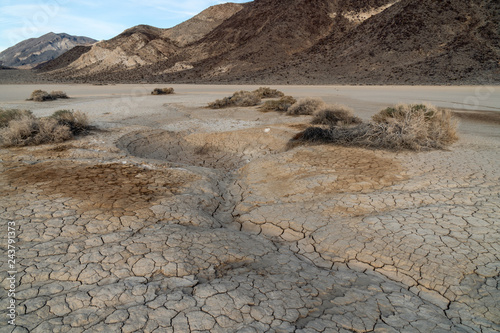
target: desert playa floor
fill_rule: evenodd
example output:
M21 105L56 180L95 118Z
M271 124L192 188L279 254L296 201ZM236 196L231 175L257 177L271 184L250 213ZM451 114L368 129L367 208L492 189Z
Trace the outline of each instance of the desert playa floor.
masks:
M83 110L99 129L89 135L61 144L0 150L0 215L3 258L0 267L3 277L8 270L6 234L8 222L16 223L16 271L17 326L8 326L5 314L0 321L0 332L433 332L500 332L500 87L275 87L295 97L314 96L353 107L364 120L385 106L401 102L424 102L460 109L460 141L445 151L397 152L333 146L306 146L285 150L286 143L310 121L310 117L290 117L275 113L262 113L253 108L205 109L206 103L241 90L257 87L174 85L176 95L150 96L150 91L159 85L118 86L60 85L49 86L12 85L0 87L0 108L28 108L41 117L61 109ZM43 103L25 102L32 90L64 90L72 99ZM9 298L2 296L1 309L7 309Z

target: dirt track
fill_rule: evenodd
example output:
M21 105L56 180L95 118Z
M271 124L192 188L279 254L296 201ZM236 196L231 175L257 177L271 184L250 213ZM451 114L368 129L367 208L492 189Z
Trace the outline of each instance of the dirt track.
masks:
M500 222L500 136L495 114L466 111L460 127L460 140L447 151L398 153L354 148L311 146L285 150L286 143L310 118L259 112L253 108L210 110L203 108L205 103L247 87L221 86L176 86L176 96L149 96L153 86L80 86L48 87L44 90L65 90L73 99L42 104L24 101L34 86L1 86L0 107L30 108L39 116L62 108L84 110L103 130L64 144L0 150L0 222L16 221L18 232L18 323L20 331L105 332L402 332L500 332ZM349 104L364 119L391 102L433 101L440 106L479 100L482 112L500 110L498 88L477 88L351 87L282 87L284 93L300 96L322 96L326 101Z

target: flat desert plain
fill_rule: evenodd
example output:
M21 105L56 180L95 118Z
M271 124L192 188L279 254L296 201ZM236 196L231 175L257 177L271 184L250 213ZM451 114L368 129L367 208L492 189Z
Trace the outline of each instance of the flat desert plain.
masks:
M287 142L310 122L311 116L290 117L276 112L262 113L256 107L213 110L205 108L207 103L241 90L254 90L253 86L174 85L175 95L153 96L149 94L157 85L0 85L0 107L29 109L39 117L63 109L84 111L97 129L90 134L64 143L0 150L0 216L3 254L0 267L4 289L16 292L13 298L2 291L0 332L429 332L500 332L500 87L373 87L291 86L273 87L295 97L320 97L328 103L346 104L365 120L389 104L424 102L457 110L460 140L446 150L399 152L327 145L310 145L286 149ZM71 99L40 103L25 101L34 89L65 91ZM15 240L15 263L8 261L7 237ZM9 317L12 298L15 306L14 322ZM15 231L7 236L8 226L15 226ZM15 283L6 278L15 274Z

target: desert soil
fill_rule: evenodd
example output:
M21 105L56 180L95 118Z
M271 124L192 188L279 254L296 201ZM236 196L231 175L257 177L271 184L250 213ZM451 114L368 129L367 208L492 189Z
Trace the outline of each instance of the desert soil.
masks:
M252 90L257 87L175 85L176 95L150 96L153 85L52 85L1 85L0 107L29 109L41 117L61 109L84 110L98 130L66 143L0 150L0 216L4 257L0 264L2 276L9 272L6 243L8 222L16 222L16 326L7 325L6 314L0 320L0 332L486 332L500 332L500 87L372 87L292 86L275 87L294 97L322 97L326 102L346 104L365 120L383 107L397 103L425 102L456 109L460 116L459 141L447 150L422 152L396 152L332 146L304 146L286 150L287 141L307 125L311 118L259 112L256 108L205 109L207 103L242 89ZM72 99L41 103L24 101L33 90L38 89L66 91ZM7 309L9 299L2 294L1 309Z

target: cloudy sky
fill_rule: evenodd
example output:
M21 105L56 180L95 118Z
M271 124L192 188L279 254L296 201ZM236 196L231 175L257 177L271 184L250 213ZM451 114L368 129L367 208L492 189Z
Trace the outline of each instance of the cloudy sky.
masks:
M112 38L127 28L140 24L146 24L162 28L168 28L188 19L210 6L229 1L204 0L90 0L0 0L0 52L9 47L14 45L23 40L40 36L50 32L60 33L64 32L72 35L85 36L99 40ZM250 0L232 0L231 2L243 3Z

